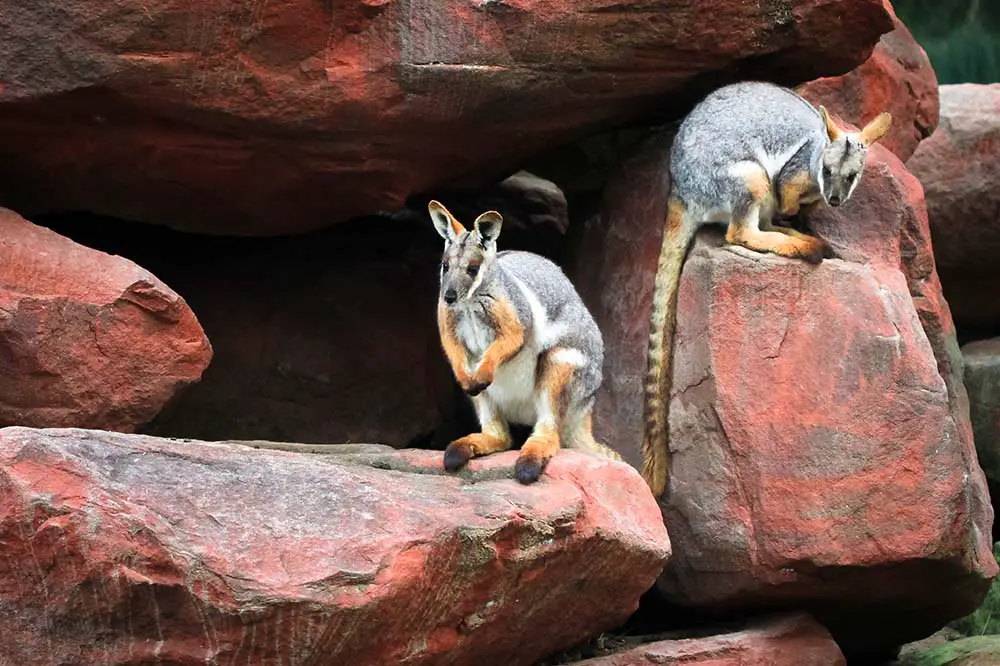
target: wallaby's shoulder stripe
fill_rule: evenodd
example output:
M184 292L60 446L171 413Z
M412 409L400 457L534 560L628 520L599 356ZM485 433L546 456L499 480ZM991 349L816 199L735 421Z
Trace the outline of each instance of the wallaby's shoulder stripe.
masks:
M771 190L771 180L765 168L761 165L753 161L740 161L732 164L729 168L729 172L731 176L742 179L742 180L754 199L757 200L767 197Z

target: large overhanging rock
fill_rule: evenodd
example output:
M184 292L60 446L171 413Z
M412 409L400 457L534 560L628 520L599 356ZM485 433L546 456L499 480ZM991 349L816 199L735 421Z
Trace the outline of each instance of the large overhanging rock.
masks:
M397 208L408 196L467 176L494 177L506 174L528 155L609 125L639 118L677 115L710 85L742 77L769 78L790 84L848 71L867 59L880 36L894 26L881 0L809 0L759 3L736 0L529 2L522 0L352 0L336 3L305 0L266 4L211 0L186 4L163 0L41 0L6 8L0 17L0 134L0 200L22 212L85 210L207 233L274 234L316 228L366 213Z

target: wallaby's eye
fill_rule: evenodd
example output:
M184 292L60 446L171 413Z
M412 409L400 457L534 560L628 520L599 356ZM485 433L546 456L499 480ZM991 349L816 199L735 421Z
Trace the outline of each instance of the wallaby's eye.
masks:
M470 265L467 269L467 274L471 277L475 277L478 273L479 269L479 265Z
M832 174L832 172L830 168L826 166L824 166L822 170L824 178L829 178Z
M441 268L442 272L448 272L448 262L446 261L442 261L441 264Z

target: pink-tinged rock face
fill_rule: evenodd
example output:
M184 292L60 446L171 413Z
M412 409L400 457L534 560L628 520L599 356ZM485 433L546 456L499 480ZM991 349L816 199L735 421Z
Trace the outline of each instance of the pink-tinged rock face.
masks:
M593 419L595 436L622 454L626 461L641 470L642 461L639 448L643 432L643 382L646 372L650 313L652 305L653 285L661 243L669 184L669 152L671 137L661 135L652 138L624 160L619 171L605 189L601 214L586 221L579 248L573 281L603 334L605 346L604 378L595 406Z
M669 497L662 503L675 552L657 586L673 603L710 612L796 606L810 608L848 650L872 650L918 638L976 607L998 569L989 550L992 511L974 449L953 324L936 275L920 184L889 151L879 146L872 150L864 177L853 198L835 212L817 212L810 221L841 257L816 265L720 246L721 230L704 230L688 257L680 285L670 421L672 461ZM665 206L667 140L660 137L628 160L606 193L603 214L588 225L583 245L592 272L583 282L586 298L608 340L605 386L599 399L594 428L632 463L638 463L649 305Z
M892 13L895 28L882 36L869 59L850 73L840 76L820 78L799 87L798 92L815 105L823 104L833 114L858 127L862 126L884 111L891 112L894 124L880 143L905 162L913 153L921 141L931 135L939 123L939 98L937 78L929 60L906 26L899 20L886 0L886 9Z
M775 77L790 84L847 71L866 60L880 35L893 27L881 0L803 0L793 3L750 3L739 0L656 0L652 2L528 0L291 1L261 4L216 0L185 4L167 0L39 0L5 16L0 125L4 140L0 166L0 198L22 212L84 210L197 231L234 234L279 234L310 229L401 205L406 197L467 176L487 182L510 172L527 157L611 124L682 110L700 77Z
M706 637L654 642L622 653L600 657L578 662L576 666L843 666L846 662L840 650L827 631L808 616L797 615L759 621L741 630Z
M241 663L257 665L527 664L625 620L659 573L671 549L656 505L638 474L625 465L572 451L558 454L539 483L526 487L511 479L516 451L477 460L460 477L442 473L440 453L365 445L341 447L337 454L317 455L252 449L235 443L205 443L89 431L0 429L0 537L6 554L0 561L0 661L27 666L75 663L107 665Z
M130 431L152 419L166 402L187 385L198 381L212 356L212 349L194 314L181 297L147 271L122 258L91 250L44 228L32 224L9 211L0 209L0 425L26 425L38 427L85 427Z
M1000 290L1000 202L1000 110L1000 84L988 85L963 84L941 86L941 121L936 132L921 145L906 165L918 177L926 193L928 211L934 239L934 253L947 296L960 326L996 331L1000 323L1000 300L983 296Z

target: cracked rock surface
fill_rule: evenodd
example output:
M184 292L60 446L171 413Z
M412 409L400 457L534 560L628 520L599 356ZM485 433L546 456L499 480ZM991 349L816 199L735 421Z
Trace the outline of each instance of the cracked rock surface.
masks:
M624 622L661 570L671 550L657 507L639 475L627 465L574 452L560 452L538 484L524 487L511 478L516 451L476 460L458 477L441 471L441 453L365 445L319 447L282 444L283 450L253 449L259 442L200 442L91 431L0 429L0 588L0 662L22 666L247 663L262 666L365 664L526 664Z
M657 586L675 604L710 611L746 611L765 608L803 608L814 613L847 651L888 648L924 636L977 607L997 569L990 552L991 507L975 452L953 323L935 270L922 187L891 152L877 145L852 200L838 209L817 212L808 220L813 229L832 244L837 257L816 265L721 245L721 228L703 229L688 257L680 284L669 424L672 456L670 495L662 504L675 552ZM670 137L653 139L627 161L606 194L602 214L588 222L581 255L595 258L578 278L602 329L620 331L606 346L606 378L594 419L598 435L638 465L642 428L642 387L649 313L668 183L657 175L666 169Z

